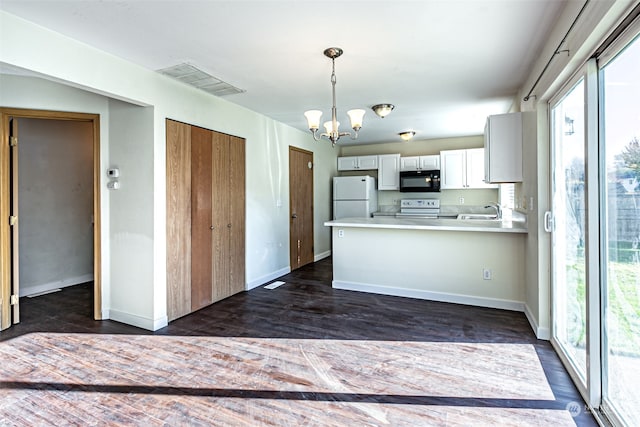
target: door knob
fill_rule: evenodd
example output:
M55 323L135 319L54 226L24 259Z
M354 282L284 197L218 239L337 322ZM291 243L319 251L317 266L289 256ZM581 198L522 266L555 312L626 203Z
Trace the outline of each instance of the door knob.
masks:
M230 222L228 225L227 223L227 228L231 228L232 226L232 225Z
M210 230L214 230L215 227L212 225L210 226Z
M297 217L297 214L292 214L291 218L294 219L298 218Z

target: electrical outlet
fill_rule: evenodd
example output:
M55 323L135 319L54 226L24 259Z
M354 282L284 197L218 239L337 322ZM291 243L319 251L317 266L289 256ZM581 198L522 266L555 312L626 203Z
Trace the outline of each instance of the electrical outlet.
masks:
M483 276L483 280L491 280L492 276L492 273L490 269L486 268L484 268L482 272Z
M344 230L340 229L339 231L338 229L338 236L339 238L343 238L344 236Z
M459 200L459 204L464 204L465 202L464 197L460 197Z

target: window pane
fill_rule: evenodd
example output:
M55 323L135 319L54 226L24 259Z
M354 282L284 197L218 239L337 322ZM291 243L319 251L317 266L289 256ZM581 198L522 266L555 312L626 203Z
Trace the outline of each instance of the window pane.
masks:
M586 311L585 226L585 186L584 81L580 80L552 111L553 141L553 169L552 180L554 225L552 254L553 266L553 311L554 319L553 330L554 336L585 386L586 373Z
M602 80L604 84L604 149L606 161L606 196L603 202L607 220L605 232L606 240L606 288L604 294L604 320L603 399L628 426L640 426L640 141L640 39L631 44L602 70Z

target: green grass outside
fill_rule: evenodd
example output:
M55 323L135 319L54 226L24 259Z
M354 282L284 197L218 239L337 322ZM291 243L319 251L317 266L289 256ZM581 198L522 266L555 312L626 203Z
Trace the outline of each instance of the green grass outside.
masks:
M610 353L640 357L640 262L632 260L640 255L636 251L636 256L625 256L623 262L615 261L609 261L607 274L608 290L606 298L608 299L607 309L605 313L606 331L609 345ZM574 294L567 312L575 315L569 322L568 340L570 344L577 348L584 348L586 344L586 320L585 264L584 258L580 257L573 264L567 264L568 293Z

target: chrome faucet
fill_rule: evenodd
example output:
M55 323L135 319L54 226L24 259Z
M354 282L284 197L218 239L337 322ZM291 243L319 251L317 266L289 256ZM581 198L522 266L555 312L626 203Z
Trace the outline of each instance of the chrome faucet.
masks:
M494 208L496 211L496 218L498 219L502 219L502 211L501 207L498 203L494 202L490 202L489 204L484 207L487 208Z

